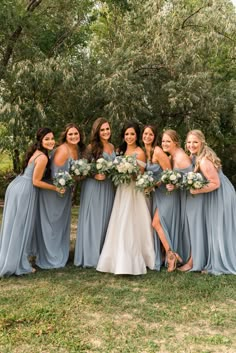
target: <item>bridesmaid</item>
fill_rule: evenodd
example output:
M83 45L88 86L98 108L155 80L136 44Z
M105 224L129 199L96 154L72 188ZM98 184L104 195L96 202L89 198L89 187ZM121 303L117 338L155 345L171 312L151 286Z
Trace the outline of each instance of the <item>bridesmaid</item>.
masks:
M168 197L171 197L173 203L171 215L172 231L170 234L171 238L172 245L172 249L179 254L184 261L187 261L190 255L190 242L188 234L186 234L184 230L185 225L185 221L186 203L187 195L186 191L178 190L173 190L176 188L172 185L166 185L168 191L175 191ZM192 162L190 158L180 146L180 138L175 130L167 129L169 130L165 130L162 136L162 147L163 151L169 154L171 161L172 169L182 174L187 172L192 171Z
M198 255L201 250L199 250L200 241L195 239L196 235L194 226L203 223L202 229L205 231L206 237L204 244L206 256L205 259L206 263L202 262L200 270L204 268L206 272L217 275L222 274L236 274L236 194L233 186L228 179L223 173L221 167L221 162L213 150L207 146L203 133L199 130L192 130L187 134L186 144L187 148L191 154L196 159L194 171L202 173L209 183L201 189L196 190L190 189L191 194L195 196L192 200L202 196L203 202L198 202L198 207L194 207L195 215L188 213L192 210L187 207L187 217L189 221L189 228L191 243L191 255L190 259L185 266L183 270L191 270L195 269L196 254ZM202 213L205 217L199 218L199 209L203 209Z
M145 198L144 193L136 191L135 186L135 182L131 181L129 185L123 184L119 185L117 189L114 203L103 249L98 263L97 270L103 272L108 272L116 274L121 274L139 275L147 273L147 267L154 269L155 257L150 213ZM134 122L127 122L123 127L121 135L122 142L118 151L127 156L136 155L137 161L142 174L146 165L144 151L141 149L139 141L140 131L139 126Z
M171 272L175 270L177 261L182 262L180 256L176 253L177 247L175 249L172 241L175 237L178 220L174 216L176 211L174 205L172 196L166 194L166 189L165 185L159 183L159 184L152 196L153 198L153 218L152 225L156 232L159 238L158 240L155 235L154 240L155 250L156 254L155 269L159 271L163 262L159 239L160 240L167 256L167 262L168 272ZM149 170L153 172L157 180L160 179L161 173L162 171L167 169L172 170L170 160L160 147L157 144L157 131L155 126L148 125L144 127L142 135L142 140L144 144L147 160L147 165L146 170Z
M9 185L6 192L2 223L0 237L0 276L20 275L35 272L28 260L30 244L33 232L35 222L38 193L39 188L60 192L56 186L48 184L42 180L44 173L49 174L48 155L48 151L52 150L55 144L54 135L51 129L47 128L40 128L37 132L36 141L26 154L22 174L16 177ZM65 191L61 190L62 194Z
M48 190L44 190L39 193L39 206L36 227L36 240L37 246L36 265L43 269L60 268L65 266L69 258L70 241L71 208L72 204L71 200L72 192L72 188L68 188L62 198L59 194L54 194ZM51 158L51 168L52 172L51 177L53 178L58 171L69 171L71 159L76 160L83 157L85 150L85 146L83 140L83 135L80 128L75 123L70 123L65 126L60 138L60 144L54 152Z
M77 236L75 248L74 264L77 266L88 267L96 267L102 249L114 199L114 188L112 182L103 174L97 174L93 177L89 177L82 182L80 198L80 208L78 222ZM96 119L92 127L91 136L91 141L88 147L88 154L91 160L96 160L102 157L111 162L115 157L114 147L110 142L111 134L111 130L109 122L105 118L101 117Z

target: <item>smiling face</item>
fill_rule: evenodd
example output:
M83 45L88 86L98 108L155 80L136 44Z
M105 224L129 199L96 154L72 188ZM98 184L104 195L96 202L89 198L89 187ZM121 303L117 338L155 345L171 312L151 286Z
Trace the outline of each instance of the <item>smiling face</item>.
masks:
M151 128L148 127L144 129L142 137L142 140L145 145L152 145L155 139L155 136Z
M199 138L192 134L187 135L186 146L188 150L191 154L197 155L200 152L202 144L201 140Z
M127 144L127 145L131 146L132 145L136 145L137 136L134 128L130 127L131 128L126 129L124 136L124 139Z
M74 145L79 143L80 141L80 134L78 130L74 127L72 127L68 129L66 136L66 142L70 144L74 144Z
M168 134L164 133L162 137L162 148L164 152L172 153L171 152L172 150L176 148L176 144L171 138Z
M47 150L52 150L54 148L55 144L54 134L53 133L49 133L45 135L42 140L42 147L46 149Z
M110 139L111 135L111 131L110 126L108 122L104 123L103 123L100 128L99 132L99 136L101 140L108 141Z

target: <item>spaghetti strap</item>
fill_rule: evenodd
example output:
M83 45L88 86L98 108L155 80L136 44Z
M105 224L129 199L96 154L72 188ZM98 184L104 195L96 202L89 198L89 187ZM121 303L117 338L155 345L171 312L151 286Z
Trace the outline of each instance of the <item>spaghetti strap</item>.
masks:
M36 156L33 160L34 162L39 156L44 155L44 153L40 153L40 154Z

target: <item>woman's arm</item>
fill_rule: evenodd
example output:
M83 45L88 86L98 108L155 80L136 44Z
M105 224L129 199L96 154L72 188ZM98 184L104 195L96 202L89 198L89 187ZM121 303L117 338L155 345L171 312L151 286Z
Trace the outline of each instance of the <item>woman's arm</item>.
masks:
M68 149L66 145L62 144L56 149L53 161L54 161L54 164L59 167L64 165L66 161L69 157L69 154Z
M166 154L159 146L155 147L153 158L153 163L158 163L161 167L164 170L168 169L170 170L172 169L170 160Z
M141 161L146 164L146 157L144 151L139 147L136 152L136 156L137 160ZM139 168L141 173L143 174L145 170L145 166L143 166L138 163Z
M220 186L220 181L217 169L215 167L211 161L205 158L200 162L200 171L209 182L208 184L201 189L197 190L193 190L193 189L190 190L191 194L195 194L206 193L213 191L219 188Z
M59 189L54 185L47 183L43 181L42 180L46 167L48 160L46 155L42 154L34 161L35 165L32 180L33 185L39 188L47 189L60 192L59 191Z

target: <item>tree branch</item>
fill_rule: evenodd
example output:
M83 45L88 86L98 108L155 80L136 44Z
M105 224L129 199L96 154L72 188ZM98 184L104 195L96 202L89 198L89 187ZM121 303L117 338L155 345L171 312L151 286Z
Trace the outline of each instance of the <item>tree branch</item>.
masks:
M200 8L186 18L183 22L181 28L184 29L186 27L185 24L190 18L194 16L198 13L207 6L204 6Z
M0 63L0 80L4 75L5 71L11 57L13 53L14 48L21 34L23 29L23 25L18 25L16 29L11 35L9 39L2 59ZM35 9L44 0L30 0L30 2L26 9L26 14L24 18L23 16L21 23L24 23L24 19L28 16L29 16L30 11L32 13Z
M147 70L151 70L155 71L163 69L166 69L167 70L166 66L162 65L156 66L158 65L153 65L151 66L141 67L133 71L133 73L136 73L140 71Z

